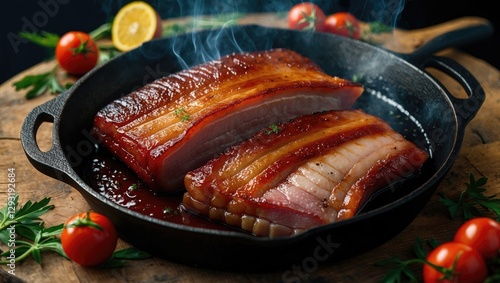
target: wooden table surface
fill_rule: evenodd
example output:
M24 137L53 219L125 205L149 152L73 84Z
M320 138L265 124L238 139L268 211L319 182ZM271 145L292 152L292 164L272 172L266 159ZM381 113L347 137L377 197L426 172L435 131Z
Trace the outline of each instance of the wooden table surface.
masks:
M37 65L17 75L0 86L0 205L5 206L7 195L7 168L15 168L16 176L16 191L20 196L20 204L29 200L38 201L45 197L51 197L51 203L55 205L54 209L43 216L46 225L50 226L62 223L73 214L89 210L89 206L75 189L37 171L28 161L21 146L20 137L21 124L29 111L35 107L53 98L49 93L31 100L24 99L25 91L15 91L11 84L29 74L40 74L55 66L55 61L48 61ZM285 281L293 277L284 277L284 270L262 273L236 273L215 271L188 266L156 258L130 262L126 267L113 269L84 268L53 253L45 253L43 257L43 265L38 265L32 258L16 264L15 277L11 277L5 272L0 272L0 282L16 282L20 280L31 282L131 282L275 282ZM480 82L486 93L486 100L477 115L467 127L463 145L456 161L452 168L438 188L438 192L444 192L451 197L455 196L464 189L470 172L477 177L484 176L488 177L487 194L496 194L500 192L500 72L486 62L454 49L448 49L439 53L457 61L470 71ZM356 257L341 261L322 264L313 270L302 275L301 280L292 282L380 282L387 270L375 264L392 256L412 257L411 249L417 237L427 239L434 238L441 242L449 240L463 219L450 220L447 210L439 201L437 194L429 202L418 216L405 230L383 245ZM380 37L385 48L402 52L412 51L430 38L447 31L485 21L479 18L461 18L456 20L425 29L409 31L398 30L393 33ZM241 24L250 23L258 23L262 25L286 27L286 20L273 15L251 15L241 20ZM41 148L50 148L51 124L42 125L38 133L38 142ZM452 93L460 97L464 92L460 86L445 75L435 74ZM126 242L119 240L118 249L129 246ZM2 266L1 271L9 271L8 266ZM420 273L419 267L415 267L415 272Z

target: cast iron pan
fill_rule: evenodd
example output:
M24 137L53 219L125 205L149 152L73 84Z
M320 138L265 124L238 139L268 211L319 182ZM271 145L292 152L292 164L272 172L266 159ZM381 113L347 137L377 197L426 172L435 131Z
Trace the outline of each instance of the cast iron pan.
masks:
M450 59L432 56L435 51L490 36L492 27L487 24L443 34L412 54L395 54L362 42L333 35L268 28L257 26L241 26L201 32L152 41L93 70L78 81L71 89L31 111L23 123L21 136L22 144L29 160L37 169L47 175L69 184L78 190L94 210L108 216L114 223L123 239L139 248L166 259L181 263L210 268L233 270L291 270L293 265L305 268L311 268L322 262L353 256L386 242L406 227L419 213L449 169L458 154L466 126L479 109L485 98L483 89L468 71ZM89 134L95 113L114 99L159 77L232 52L263 50L278 47L289 48L309 57L330 74L351 79L356 76L367 89L355 106L383 118L398 131L430 153L431 157L417 176L396 184L370 200L360 214L351 219L316 228L297 236L277 239L260 238L235 231L223 231L191 227L155 219L126 209L103 197L89 185L85 164L92 155L97 142ZM435 68L447 74L462 85L468 95L467 99L457 99L423 69L429 67ZM35 135L42 122L53 122L53 143L50 151L42 152L37 145Z

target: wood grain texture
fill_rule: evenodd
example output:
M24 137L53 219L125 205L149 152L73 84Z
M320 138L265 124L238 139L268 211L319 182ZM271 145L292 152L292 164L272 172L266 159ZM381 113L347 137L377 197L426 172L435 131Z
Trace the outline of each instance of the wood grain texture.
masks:
M264 273L235 273L210 270L183 265L157 258L131 262L124 268L108 269L83 268L52 253L43 254L43 266L30 259L16 265L16 277L12 278L1 271L0 282L16 282L20 280L32 282L159 282L277 282L298 279L292 282L379 282L386 272L385 268L375 265L379 261L394 256L412 258L412 246L418 236L424 239L434 238L440 241L450 240L462 220L450 220L445 207L438 200L439 196L435 195L411 224L402 232L387 243L363 254L347 260L322 264L318 266L307 266L307 271L290 273L293 269ZM24 203L28 200L37 201L45 197L51 197L51 202L56 208L42 217L48 226L60 224L73 214L88 210L89 206L77 191L69 186L38 172L27 160L20 143L20 131L22 122L30 110L52 98L49 94L30 100L24 98L25 91L16 92L11 84L28 74L38 74L51 69L56 63L52 61L37 65L16 76L0 86L0 203L3 207L6 199L7 168L16 168L16 192L20 194L20 203ZM486 101L477 115L467 127L462 149L449 173L438 188L438 192L444 192L452 198L465 188L469 173L474 173L476 177L485 176L489 178L487 186L488 194L500 194L500 72L485 62L453 49L448 49L439 54L457 61L470 71L479 81L487 94ZM399 31L383 39L385 43L384 47L400 51L410 51L435 35L460 25L470 24L481 19L473 18L465 18L424 30L406 31ZM272 26L285 27L284 19L271 15L255 15L243 19L241 23L258 23ZM49 123L38 130L38 143L41 148L49 148L51 143L51 128ZM436 74L451 93L460 96L463 91L458 84L444 75ZM118 249L129 246L120 239ZM8 267L2 266L3 271L7 271ZM420 269L416 265L415 269L418 274Z

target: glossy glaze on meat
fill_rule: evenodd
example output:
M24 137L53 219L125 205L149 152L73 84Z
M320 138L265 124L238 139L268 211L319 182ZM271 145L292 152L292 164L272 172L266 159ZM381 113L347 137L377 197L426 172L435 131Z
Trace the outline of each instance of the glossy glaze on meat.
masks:
M200 166L230 146L245 140L259 130L273 124L311 113L335 109L349 109L364 90L360 85L344 79L327 75L308 59L292 51L283 48L259 52L227 55L219 60L211 61L157 80L111 103L98 112L94 121L94 131L103 145L130 167L152 188L171 192L183 189L183 178L187 172Z
M304 116L262 131L199 168L188 173L185 179L186 192L183 199L183 204L186 209L215 220L239 227L260 236L278 237L296 234L308 229L354 216L374 192L393 182L415 173L428 158L428 154L390 128L388 124L375 116L369 115L360 110L347 110L343 111L333 111Z

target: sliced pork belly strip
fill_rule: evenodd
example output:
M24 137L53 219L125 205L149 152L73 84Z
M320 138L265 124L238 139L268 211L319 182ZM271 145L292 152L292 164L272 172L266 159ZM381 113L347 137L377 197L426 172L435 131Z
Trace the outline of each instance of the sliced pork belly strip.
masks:
M364 90L360 85L344 79L327 75L308 59L292 51L283 48L261 52L233 54L157 80L111 103L98 112L94 120L94 131L106 147L129 166L147 183L153 188L168 191L176 191L183 188L183 176L189 171L200 166L230 146L245 140L259 130L272 124L281 122L314 112L350 108Z
M311 228L351 217L355 215L373 193L392 182L408 176L418 170L428 157L425 151L418 148L380 119L359 110L346 110L344 111L331 111L304 116L278 126L279 133L271 133L267 130L262 131L197 169L190 171L185 178L185 184L187 191L184 195L183 204L186 209L205 216L249 231L260 236L276 237L296 234Z
M388 185L393 182L414 174L428 158L427 153L417 148L411 142L402 142L393 146L391 152L387 154L384 158L379 159L368 171L368 172L356 180L352 178L347 177L332 191L336 192L337 187L345 186L343 182L350 182L352 185L345 196L338 214L338 219L347 219L353 217L356 213L366 202L373 194L377 189Z
M344 111L329 115L313 115L300 117L288 123L278 124L278 134L273 133L270 129L264 129L253 137L232 148L220 156L210 161L199 169L191 171L185 179L185 186L195 194L195 198L203 202L219 202L218 207L226 206L227 202L221 203L222 198L214 197L214 192L232 196L237 190L244 195L246 191L256 197L260 197L261 187L256 183L258 190L251 192L252 184L249 184L253 178L268 178L273 177L275 173L281 173L276 169L281 168L289 170L294 170L302 165L294 160L304 163L307 159L328 150L328 145L333 146L366 134L358 130L364 128L368 132L384 132L389 126L374 116L368 116L359 111ZM266 169L266 174L261 173ZM266 186L267 182L261 184ZM368 128L364 127L368 124Z
M336 183L331 192L329 200L329 205L339 211L342 207L347 194L354 184L357 181L365 175L377 162L385 160L387 156L390 156L394 151L399 152L397 151L404 147L409 143L406 141L398 141L400 142L395 142L378 147L376 151L366 152L365 156L350 164L350 170L345 174L343 179Z

